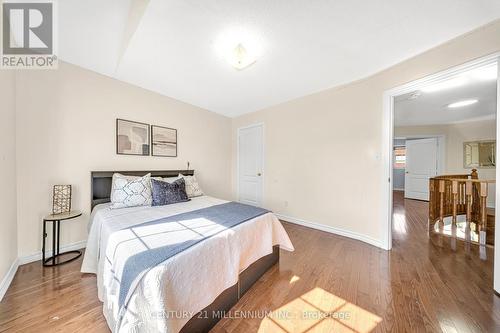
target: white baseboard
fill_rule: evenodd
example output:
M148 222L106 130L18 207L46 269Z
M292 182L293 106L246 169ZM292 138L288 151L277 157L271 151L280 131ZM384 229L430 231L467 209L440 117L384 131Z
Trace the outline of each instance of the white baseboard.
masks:
M33 254L21 257L18 258L19 264L20 265L22 265L40 260L42 259L42 253L43 252L39 251L35 253L33 253ZM60 247L60 252L64 252L69 251L78 250L86 247L86 241L81 241L75 243L64 245ZM46 258L52 256L52 250L47 250L46 253Z
M280 219L292 223L319 230L342 236L361 241L379 248L385 249L382 245L381 241L365 235L350 231L326 225L307 221L302 219L297 218L275 213L275 215Z
M404 192L405 189L403 188L393 188L394 191L400 191Z
M0 283L0 301L2 300L16 273L19 266L22 265L33 262L38 261L42 259L42 254L40 250L34 254L17 258L12 264L9 270L3 279ZM60 247L60 251L63 252L77 250L81 249L86 247L86 240L66 245ZM52 250L48 250L46 253L46 257L52 256Z
M19 266L19 260L15 259L4 278L3 279L0 283L0 301L2 300L15 275Z

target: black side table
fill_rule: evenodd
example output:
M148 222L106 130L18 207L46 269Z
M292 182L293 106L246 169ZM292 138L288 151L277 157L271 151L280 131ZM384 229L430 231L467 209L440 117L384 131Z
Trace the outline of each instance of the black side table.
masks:
M47 216L43 219L43 234L42 257L42 264L47 267L61 265L72 261L78 258L82 255L81 251L77 250L60 253L60 222L71 219L76 218L83 214L79 211L71 211L67 213L57 214L51 214ZM52 234L53 232L52 244L53 256L46 259L45 256L45 240L47 236L46 228L47 222L52 222ZM74 254L76 255L64 261L58 261L56 264L56 258L68 254ZM52 261L52 263L48 262Z

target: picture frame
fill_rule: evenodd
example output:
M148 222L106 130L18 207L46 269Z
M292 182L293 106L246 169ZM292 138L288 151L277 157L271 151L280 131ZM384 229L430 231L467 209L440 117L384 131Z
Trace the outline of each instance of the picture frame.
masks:
M150 125L145 123L122 119L117 118L116 121L116 154L121 155L150 156Z
M490 140L485 140L465 142L463 144L463 159L464 169L473 169L471 168L481 169L496 168L496 140L492 139Z
M151 148L152 156L163 157L178 157L178 152L177 129L166 127L159 126L155 125L151 125Z

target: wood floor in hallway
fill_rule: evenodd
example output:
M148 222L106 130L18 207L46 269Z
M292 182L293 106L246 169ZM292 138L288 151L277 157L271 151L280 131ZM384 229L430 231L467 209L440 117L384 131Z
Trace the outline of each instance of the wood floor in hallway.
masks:
M262 277L231 311L232 318L223 318L211 332L439 332L500 332L500 298L493 293L492 284L493 251L488 247L485 260L480 259L478 246L457 241L454 248L450 238L437 235L427 236L427 202L404 200L401 194L396 191L393 228L393 250L388 252L358 241L287 223L283 223L296 249L292 254L281 250L281 261ZM109 332L102 314L102 304L97 300L95 276L82 274L78 271L82 259L63 266L42 269L40 262L21 266L0 307L0 332ZM366 223L375 223L375 219Z

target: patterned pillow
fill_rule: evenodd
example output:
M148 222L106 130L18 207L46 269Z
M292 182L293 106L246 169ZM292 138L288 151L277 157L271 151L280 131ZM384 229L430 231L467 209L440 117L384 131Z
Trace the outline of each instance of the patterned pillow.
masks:
M200 196L204 195L204 194L199 185L197 181L195 176L185 176L179 173L179 177L183 178L185 180L186 192L189 198Z
M116 173L115 173L112 180L111 201L112 205L109 207L113 209L140 206L146 206L151 205L152 199L150 174L140 177L128 176Z
M186 194L185 185L185 181L181 178L171 183L154 179L151 179L152 191L152 206L161 206L176 203L188 201L190 200Z

